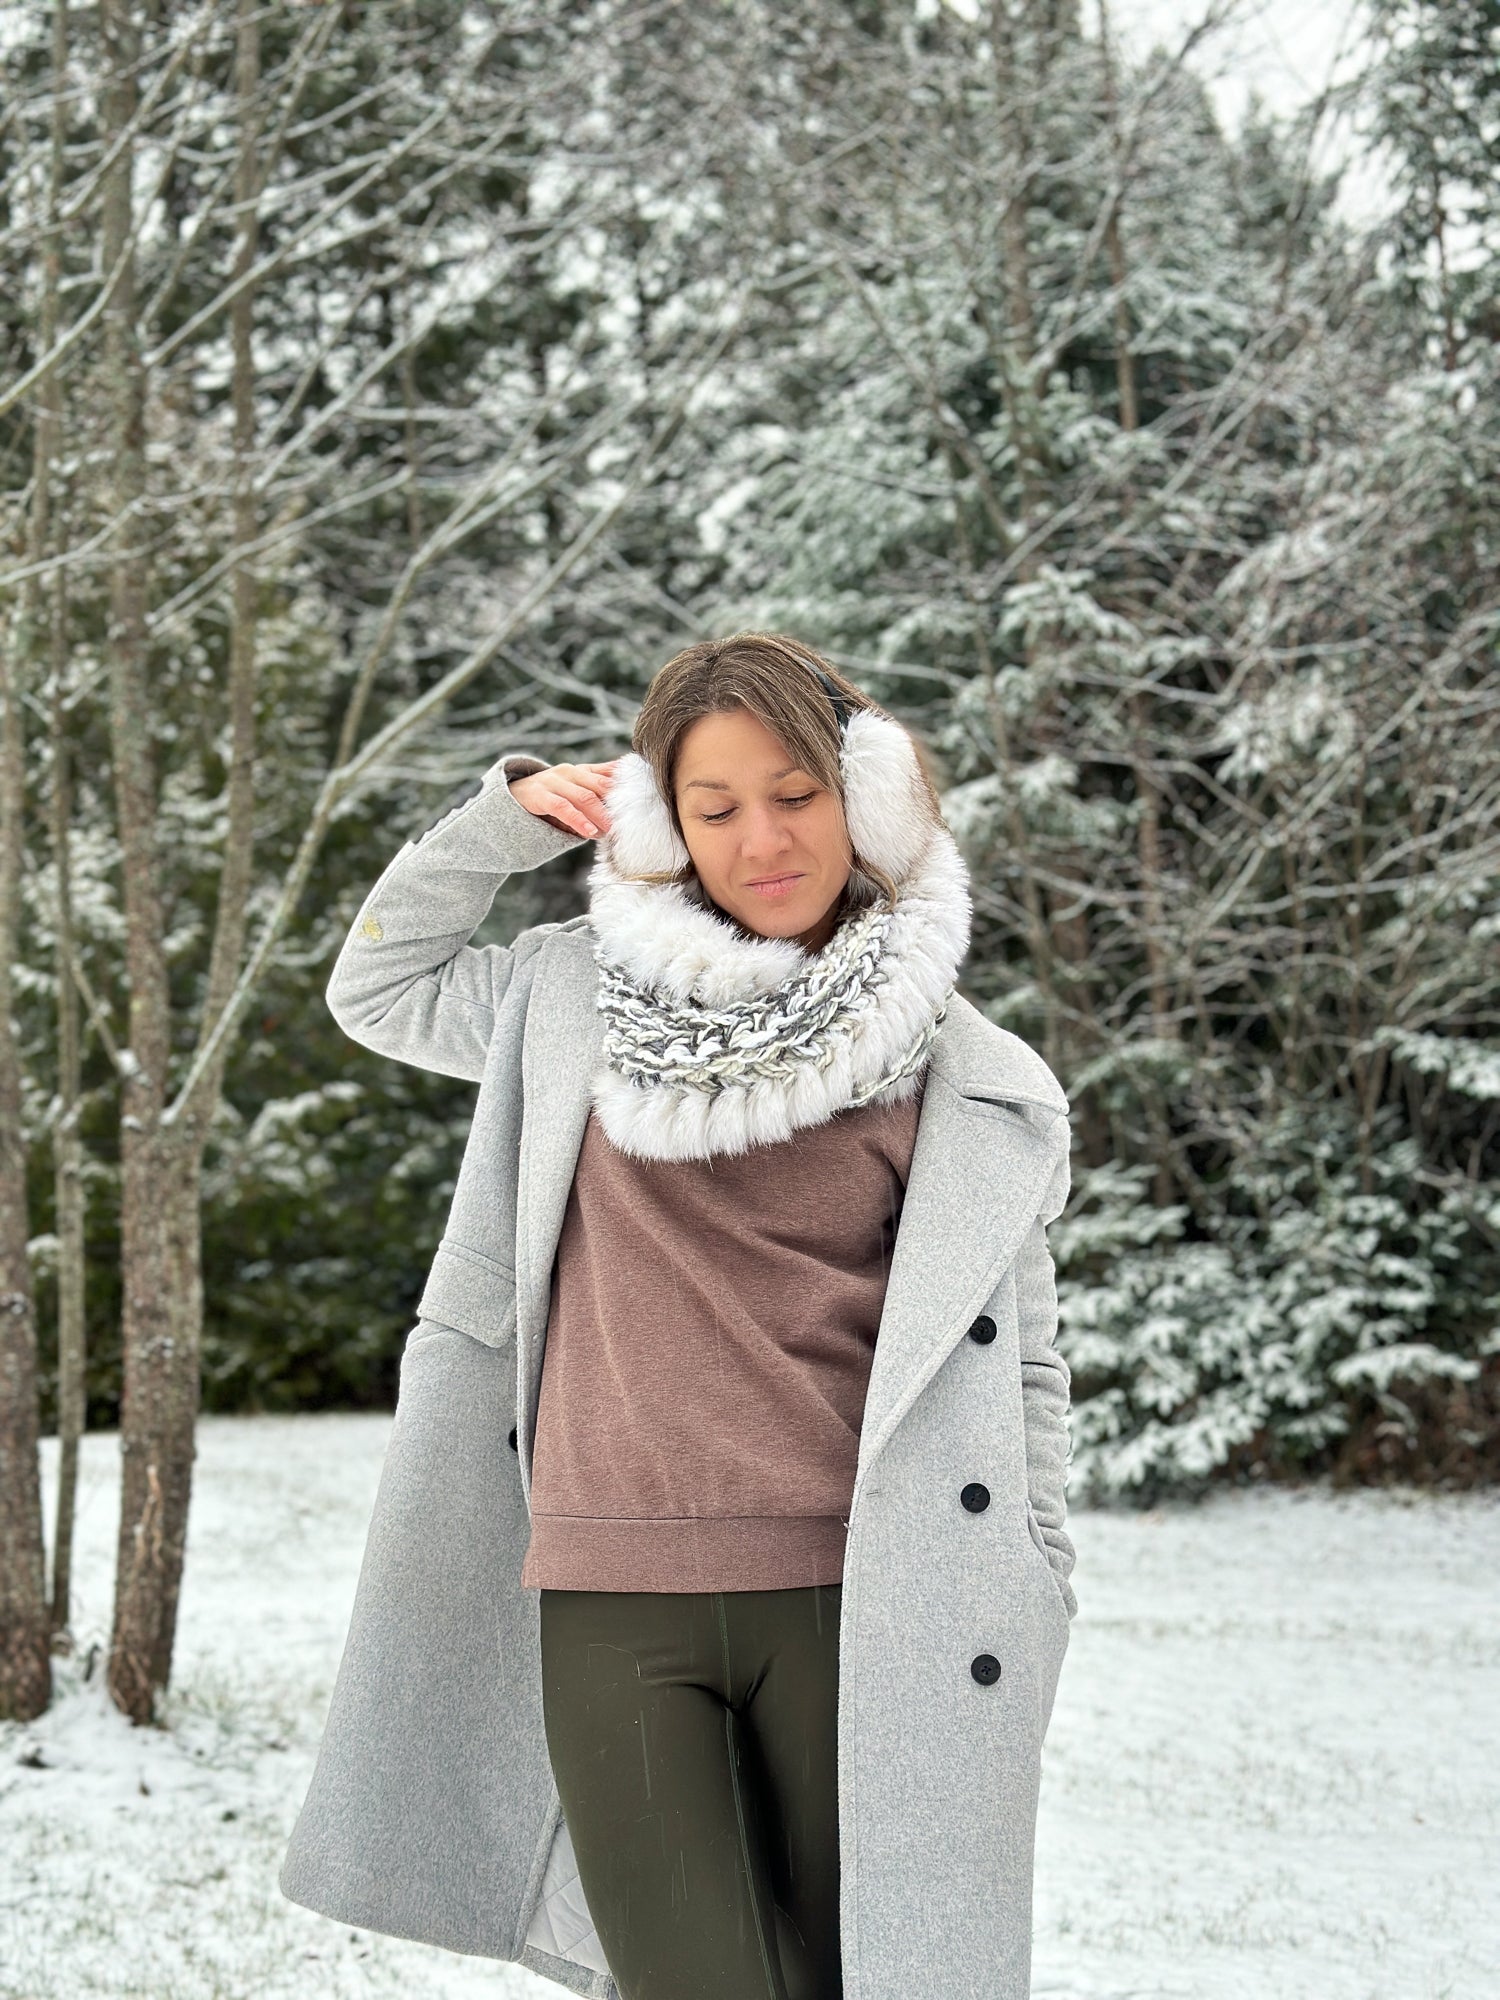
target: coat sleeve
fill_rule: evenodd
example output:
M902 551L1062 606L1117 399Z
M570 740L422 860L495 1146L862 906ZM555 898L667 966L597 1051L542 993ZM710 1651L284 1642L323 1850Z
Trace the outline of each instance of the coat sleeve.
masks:
M1046 1227L1062 1210L1070 1185L1069 1147L1071 1134L1064 1116L1061 1149L1045 1201L1022 1246L1015 1267L1020 1343L1023 1411L1029 1498L1070 1618L1077 1614L1076 1598L1069 1580L1075 1561L1074 1545L1066 1530L1065 1478L1070 1446L1069 1418L1071 1379L1069 1365L1055 1345L1058 1311L1054 1262L1046 1240Z
M327 989L327 1004L337 1023L352 1039L382 1055L446 1075L477 1082L482 1073L495 1015L514 971L558 925L534 925L509 945L472 946L468 940L486 916L499 886L511 873L533 868L583 842L587 836L562 831L524 808L509 791L510 780L547 768L545 761L525 753L507 753L484 774L476 790L397 853L366 897L340 950Z

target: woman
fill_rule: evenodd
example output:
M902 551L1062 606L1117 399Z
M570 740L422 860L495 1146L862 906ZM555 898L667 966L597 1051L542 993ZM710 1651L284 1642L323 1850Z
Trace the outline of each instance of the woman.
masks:
M1041 1753L1074 1606L1064 1495L1069 1387L1045 1232L1069 1190L1067 1099L1043 1060L953 990L970 934L967 876L909 735L807 646L754 632L687 649L652 680L625 757L579 767L505 754L470 797L394 858L357 916L328 988L336 1019L369 1048L480 1083L473 1130L403 1364L398 1411L323 1745L280 1879L287 1895L340 1920L524 1964L600 2000L1023 2000L1029 1989L1032 1850ZM588 915L525 930L510 947L470 945L502 879L595 838Z

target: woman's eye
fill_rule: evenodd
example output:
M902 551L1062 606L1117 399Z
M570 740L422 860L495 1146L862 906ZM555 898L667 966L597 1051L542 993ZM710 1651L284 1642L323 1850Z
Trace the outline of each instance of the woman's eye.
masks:
M782 799L780 803L799 808L812 800L817 794L810 792L808 794ZM728 818L734 809L728 808L717 814L700 816L705 824L719 824Z

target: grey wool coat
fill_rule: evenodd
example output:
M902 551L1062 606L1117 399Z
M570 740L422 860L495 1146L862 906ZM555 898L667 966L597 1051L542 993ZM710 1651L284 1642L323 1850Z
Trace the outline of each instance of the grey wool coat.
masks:
M581 843L524 810L507 783L545 763L520 751L499 758L473 793L394 857L359 911L330 978L328 1005L346 1032L373 1051L478 1084L476 1109L448 1219L404 1352L395 1417L325 1734L279 1878L287 1897L345 1923L527 1966L577 1994L620 2000L579 1882L545 1743L539 1661L539 1595L518 1581L529 1534L531 1454L555 1250L584 1129L603 1027L586 918L530 927L510 945L470 945L500 883ZM1065 1508L1070 1372L1057 1350L1054 1270L1044 1233L1069 1191L1069 1124L1065 1094L1039 1055L955 993L935 1039L863 1414L841 1594L838 1715L840 1914L845 2000L1025 2000L1030 1982L1033 1848L1042 1748L1075 1609Z

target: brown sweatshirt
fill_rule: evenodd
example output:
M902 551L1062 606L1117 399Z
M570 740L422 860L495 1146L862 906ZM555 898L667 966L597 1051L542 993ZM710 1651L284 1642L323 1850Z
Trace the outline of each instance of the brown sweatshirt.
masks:
M846 1110L790 1139L707 1161L641 1161L615 1148L591 1112L563 1222L554 1271L532 1467L531 1536L521 1572L522 1586L610 1591L682 1592L774 1589L840 1582L864 1402L920 1110L920 1094L905 1103Z

